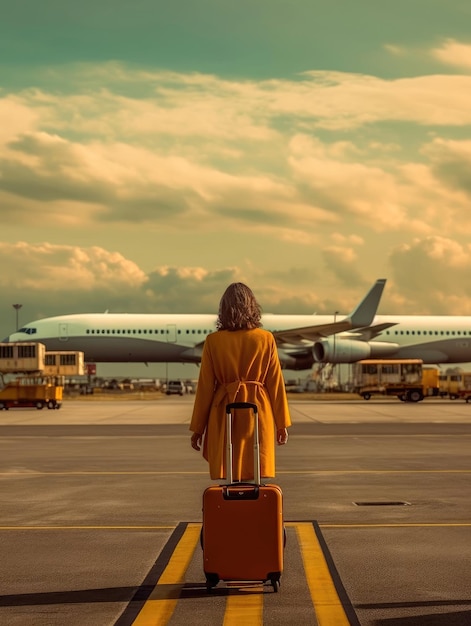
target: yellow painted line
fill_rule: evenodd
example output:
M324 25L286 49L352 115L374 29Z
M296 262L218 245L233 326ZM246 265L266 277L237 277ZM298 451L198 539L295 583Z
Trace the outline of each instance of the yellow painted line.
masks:
M150 476L207 475L207 471L74 471L46 472L31 470L33 471L12 471L0 472L0 476L18 477L55 476L124 476ZM406 469L402 470L372 469L356 470L346 469L344 470L282 470L277 472L278 475L314 475L371 474L467 474L471 473L471 469L440 469L418 470Z
M241 590L235 595L230 595L227 597L225 614L223 626L240 626L241 624L249 626L259 626L263 624L263 587L259 586L255 586L249 589L253 593L245 593Z
M0 476L33 476L50 476L89 475L94 476L105 475L103 476L114 475L136 475L140 476L145 475L153 476L156 475L206 475L209 473L202 471L198 472L194 471L71 471L45 472L32 470L30 471L14 471L0 472Z
M177 545L170 559L157 584L144 605L132 626L165 626L170 619L176 607L184 581L185 573L190 563L200 536L201 524L189 524Z
M102 526L91 526L79 525L81 526L69 525L52 526L48 525L26 526L16 525L18 526L0 526L0 531L13 530L30 530L34 531L41 530L173 530L176 526L131 526L127 525L115 526L108 525Z
M403 523L361 524L334 524L324 523L318 524L322 528L409 528L407 527L416 528L438 528L461 527L471 527L471 523L467 522L463 523Z
M434 474L438 473L449 474L466 474L471 473L471 469L440 469L418 470L405 469L401 470L377 470L373 469L355 470L346 469L344 470L294 470L278 471L277 474L286 474L284 475L295 474L333 475L340 474Z
M295 525L300 546L308 585L319 626L350 626L350 622L347 617L332 580L327 563L313 527L311 523L299 523Z

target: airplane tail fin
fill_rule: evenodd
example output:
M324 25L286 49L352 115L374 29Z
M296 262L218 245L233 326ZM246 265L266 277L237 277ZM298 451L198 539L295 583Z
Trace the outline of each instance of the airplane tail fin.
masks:
M352 312L345 318L350 321L353 329L371 325L376 314L386 281L386 279L378 279L364 298Z

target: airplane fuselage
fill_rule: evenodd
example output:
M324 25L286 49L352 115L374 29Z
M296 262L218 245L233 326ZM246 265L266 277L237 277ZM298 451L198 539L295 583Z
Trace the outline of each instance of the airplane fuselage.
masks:
M178 362L199 363L203 345L208 333L215 332L216 316L211 314L107 314L83 314L59 316L32 322L7 338L9 342L32 341L44 343L47 350L83 350L87 362ZM291 369L308 369L316 362L352 362L365 358L420 358L426 363L459 363L471 361L471 318L464 316L376 316L370 327L387 327L365 341L368 327L335 334L319 335L312 340L302 339L292 342L277 341L282 365ZM263 327L277 335L289 329L318 327L342 319L337 315L267 315L262 316Z

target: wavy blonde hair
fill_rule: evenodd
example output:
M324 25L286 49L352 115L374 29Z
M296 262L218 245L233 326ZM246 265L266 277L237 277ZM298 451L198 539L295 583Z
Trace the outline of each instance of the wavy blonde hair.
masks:
M237 282L229 285L225 291L220 301L218 317L216 325L217 330L228 330L232 331L244 329L252 329L261 327L261 308L252 291L248 286L243 283Z

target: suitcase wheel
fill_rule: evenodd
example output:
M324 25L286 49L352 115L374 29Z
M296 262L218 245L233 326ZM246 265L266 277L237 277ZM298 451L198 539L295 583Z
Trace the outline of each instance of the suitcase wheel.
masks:
M277 573L273 573L269 575L270 584L272 585L273 589L273 590L276 594L279 590L281 582L280 579L281 575L278 571Z
M217 574L209 573L205 573L206 579L206 587L208 592L210 592L212 588L216 586L217 585L219 581L219 577Z

